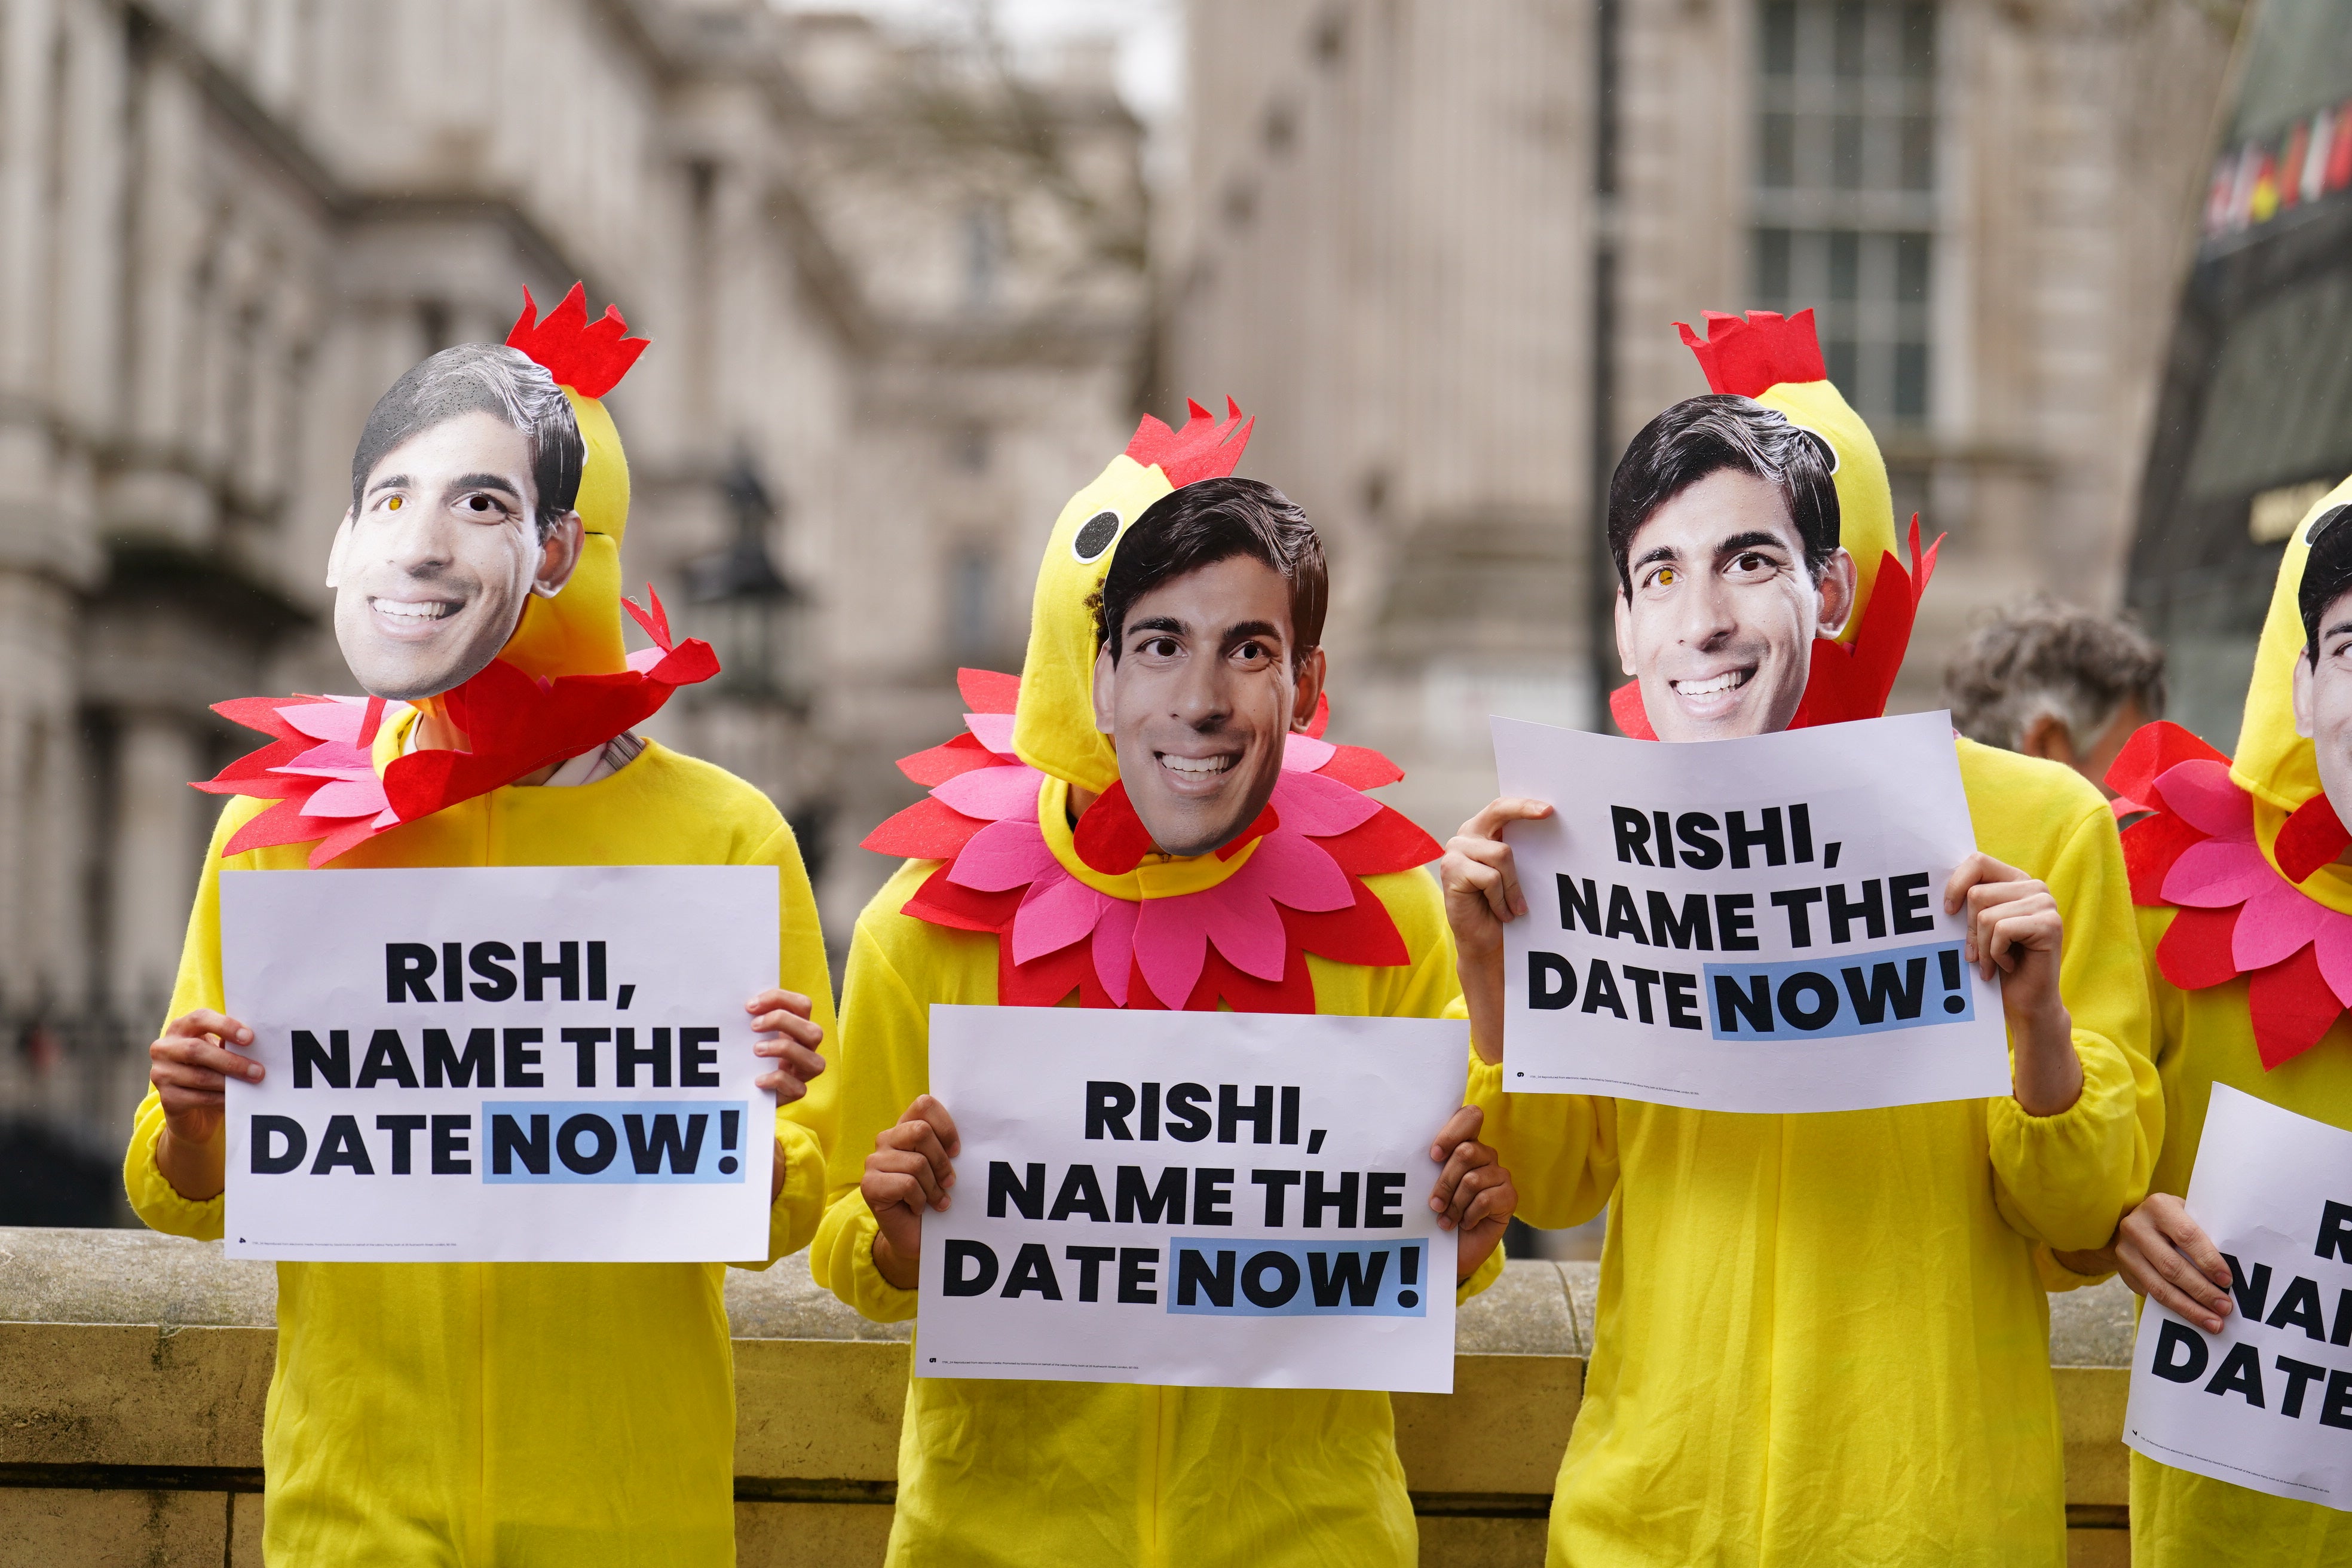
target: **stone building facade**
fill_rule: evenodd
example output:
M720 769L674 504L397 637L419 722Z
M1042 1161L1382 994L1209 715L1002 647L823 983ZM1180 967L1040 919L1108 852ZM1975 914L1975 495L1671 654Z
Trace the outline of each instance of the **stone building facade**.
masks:
M829 921L842 931L886 868L860 866L856 838L913 793L887 764L953 727L956 662L1017 663L1020 628L1003 608L1063 499L1123 442L1147 315L1138 126L1116 100L1102 57L1032 79L887 37L850 16L787 16L759 0L0 0L0 1116L66 1135L94 1159L118 1148L176 965L182 928L215 802L184 787L253 742L206 710L236 694L352 689L325 626L324 553L348 498L349 451L372 402L408 364L448 342L503 338L527 284L547 306L576 278L656 344L611 402L628 445L636 497L624 570L659 584L683 630L718 639L730 674L658 716L652 731L759 783L801 826Z
M2237 11L2192 0L1192 0L1190 190L1170 227L1160 369L1168 392L1232 394L1262 418L1246 469L1293 492L1332 540L1336 730L1389 750L1410 772L1397 804L1443 835L1490 793L1486 712L1593 726L1619 674L1607 617L1614 574L1599 542L1598 503L1617 455L1643 422L1705 383L1672 327L1710 310L1816 308L1832 371L1882 436L1900 509L1948 537L1895 700L1899 709L1938 705L1942 664L1979 609L2039 586L2094 606L2116 603L2164 342L2203 182Z

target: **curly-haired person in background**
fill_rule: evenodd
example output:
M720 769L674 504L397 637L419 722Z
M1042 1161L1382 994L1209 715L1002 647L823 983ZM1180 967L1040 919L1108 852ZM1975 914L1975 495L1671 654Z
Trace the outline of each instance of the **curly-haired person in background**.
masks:
M1969 637L1946 671L1945 688L1956 727L1972 741L2071 766L2104 789L2105 773L2130 736L2144 724L2161 718L2166 705L2165 656L2162 647L2128 623L2038 595L2004 606Z

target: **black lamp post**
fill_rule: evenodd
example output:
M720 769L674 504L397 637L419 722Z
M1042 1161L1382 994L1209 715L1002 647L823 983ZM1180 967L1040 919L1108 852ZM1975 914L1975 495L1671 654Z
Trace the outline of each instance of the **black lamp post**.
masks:
M685 575L698 633L708 637L720 659L722 672L712 684L717 695L798 710L805 705L806 689L799 646L805 595L779 571L769 552L766 537L782 512L748 453L740 453L719 483L734 521L735 538L728 547L687 563Z

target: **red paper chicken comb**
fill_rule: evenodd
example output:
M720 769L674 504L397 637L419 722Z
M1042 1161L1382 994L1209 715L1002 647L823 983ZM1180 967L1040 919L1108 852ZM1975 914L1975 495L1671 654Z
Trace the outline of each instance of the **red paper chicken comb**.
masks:
M1181 488L1205 479L1230 476L1243 455L1254 428L1254 417L1246 419L1231 397L1227 399L1228 417L1220 422L1198 403L1188 399L1188 423L1178 431L1148 414L1140 422L1124 454L1142 466L1160 466L1172 488Z
M616 306L608 305L603 316L592 323L587 317L583 285L576 281L559 304L542 320L537 318L537 306L527 286L524 290L524 307L506 342L548 370L555 381L586 398L601 398L623 379L650 341L626 337L627 324Z
M1682 341L1699 363L1712 392L1754 397L1780 384L1816 382L1827 379L1811 309L1786 318L1771 311L1751 311L1742 318L1709 310L1703 315L1708 336L1702 340L1686 323L1676 323Z

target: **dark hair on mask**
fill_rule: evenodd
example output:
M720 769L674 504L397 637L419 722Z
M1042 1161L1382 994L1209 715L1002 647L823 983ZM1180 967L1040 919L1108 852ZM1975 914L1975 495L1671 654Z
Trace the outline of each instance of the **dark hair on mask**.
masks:
M1840 506L1833 481L1834 459L1825 440L1790 422L1784 415L1741 395L1710 393L1686 399L1656 416L1633 439L1612 474L1608 495L1607 538L1623 593L1631 594L1629 558L1633 539L1655 512L1685 489L1718 471L1733 468L1773 485L1787 506L1801 540L1809 575L1817 580L1840 544Z
M519 350L502 345L467 343L443 350L411 368L378 400L364 426L352 462L352 511L359 512L367 479L385 456L422 432L470 413L488 413L525 437L537 496L536 522L543 541L575 503L584 461L584 444L570 405L548 371Z
M2309 551L2298 588L2298 606L2305 636L2305 657L2316 667L2320 619L2333 601L2352 589L2352 506L2337 506L2313 521L2308 531Z
M1186 485L1160 499L1137 518L1119 541L1100 589L1093 598L1098 645L1108 647L1116 665L1126 617L1137 601L1161 584L1234 557L1253 558L1282 575L1289 586L1294 668L1319 644L1328 604L1328 572L1319 539L1302 510L1274 488L1248 479L1213 478Z

